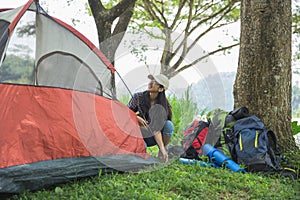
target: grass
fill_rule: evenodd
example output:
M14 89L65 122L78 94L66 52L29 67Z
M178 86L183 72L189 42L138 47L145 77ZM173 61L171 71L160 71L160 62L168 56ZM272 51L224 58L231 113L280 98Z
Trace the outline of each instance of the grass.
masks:
M11 199L28 200L39 200L43 199L60 200L66 199L67 200L86 200L101 199L105 200L116 199L138 199L146 200L159 199L175 199L225 199L235 200L252 199L278 200L285 199L300 199L300 182L291 180L277 175L269 175L245 173L245 174L233 172L227 169L208 167L203 167L199 165L189 165L180 163L177 159L173 159L166 165L158 166L154 169L143 171L136 173L119 173L103 174L100 172L98 176L78 180L74 180L67 183L58 185L54 187L34 192L26 192L9 198ZM195 104L191 100L188 91L182 99L177 99L174 97L170 97L174 117L173 120L175 124L175 133L172 142L173 145L178 143L182 137L183 130L193 119L195 115L202 115L206 112L204 110L199 114ZM156 147L146 149L150 154L157 155L158 149ZM300 154L293 152L298 167L300 170ZM124 101L130 100L128 98Z
M131 173L99 174L99 176L78 180L63 184L51 189L34 192L27 192L10 198L12 199L27 200L36 200L44 199L59 200L66 199L70 200L75 199L108 199L140 199L144 200L151 199L232 199L273 199L299 199L300 195L300 182L294 182L289 179L274 175L273 176L247 173L243 174L230 171L227 169L218 169L211 167L203 167L199 165L189 165L183 164L174 159L170 164L163 167L158 167L157 170L145 171L137 173Z

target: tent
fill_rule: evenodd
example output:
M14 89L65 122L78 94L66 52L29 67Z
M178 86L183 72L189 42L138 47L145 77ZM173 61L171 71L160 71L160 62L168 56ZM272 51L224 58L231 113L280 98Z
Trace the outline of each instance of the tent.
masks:
M0 13L0 107L0 194L10 194L36 190L70 180L99 174L99 171L135 171L154 165L158 161L146 153L143 139L134 113L123 104L113 99L112 84L112 77L115 69L100 51L80 33L65 23L48 15L41 7L37 0L29 0L24 6L14 9L2 9Z

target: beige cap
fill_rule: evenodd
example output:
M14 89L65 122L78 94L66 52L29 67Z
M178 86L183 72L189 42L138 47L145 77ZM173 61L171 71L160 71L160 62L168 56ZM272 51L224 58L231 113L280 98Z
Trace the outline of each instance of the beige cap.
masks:
M169 86L169 82L168 78L164 75L163 74L159 74L154 76L150 74L149 76L148 74L148 78L151 80L154 80L160 84L161 85L163 85L165 90L167 90Z

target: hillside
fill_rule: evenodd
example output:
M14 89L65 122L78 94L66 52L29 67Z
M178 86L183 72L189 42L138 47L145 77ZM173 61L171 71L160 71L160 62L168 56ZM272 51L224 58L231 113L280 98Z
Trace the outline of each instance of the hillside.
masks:
M233 98L233 87L235 76L235 72L231 72L227 73L223 72L224 73L213 74L215 75L210 75L204 79L199 80L197 83L192 86L192 95L197 103L198 103L200 109L206 108L209 110L219 107L222 109L227 110L232 110L234 101Z

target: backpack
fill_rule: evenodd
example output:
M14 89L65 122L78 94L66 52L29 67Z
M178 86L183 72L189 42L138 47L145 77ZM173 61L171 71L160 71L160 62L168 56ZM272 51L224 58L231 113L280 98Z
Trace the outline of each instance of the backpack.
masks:
M194 120L185 130L183 139L181 143L182 143L182 147L184 151L184 152L181 156L182 158L195 159L199 160L201 158L198 156L202 155L202 148L205 143L206 137L208 132L208 128L209 124L206 122L199 120Z
M235 123L232 130L233 132L231 142L232 142L230 152L233 160L239 164L245 165L248 171L257 172L262 171L260 172L279 171L279 160L278 145L276 137L273 131L265 129L263 122L259 121L261 120L255 116L250 116L237 120Z

